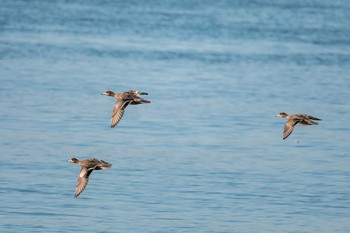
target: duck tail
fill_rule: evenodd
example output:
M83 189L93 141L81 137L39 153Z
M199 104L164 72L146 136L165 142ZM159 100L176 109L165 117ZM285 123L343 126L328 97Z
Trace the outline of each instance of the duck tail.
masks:
M101 167L102 170L107 169L112 167L112 164L107 163L109 164L105 164L102 166Z
M142 99L141 102L142 103L151 103L151 101Z
M309 115L309 119L314 120L322 120L320 119Z
M314 121L310 120L310 124L313 125L318 125L318 123Z

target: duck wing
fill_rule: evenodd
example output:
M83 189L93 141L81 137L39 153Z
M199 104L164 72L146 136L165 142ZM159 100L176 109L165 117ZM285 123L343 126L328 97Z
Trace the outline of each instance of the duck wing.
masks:
M320 119L310 115L304 114L295 114L294 116L299 118L311 120L322 120Z
M88 183L89 177L91 173L94 169L95 168L85 168L83 167L80 171L78 178L77 184L76 186L75 197L78 197L83 191L87 185Z
M112 167L112 164L109 163L100 159L99 159L97 164L96 165L94 169L97 170L102 170L107 169Z
M299 124L304 126L307 125L317 125L318 123L314 121L307 118L302 119L299 123Z
M130 104L130 100L126 100L128 101L117 101L114 106L113 112L112 113L111 124L111 128L114 128L119 122L124 114L125 110L126 107Z
M144 92L136 90L129 90L124 93L128 93L128 94L137 96L142 95L148 95L148 93L146 92Z
M136 97L129 103L132 105L136 105L148 103L151 103L151 101L146 100L140 97Z
M112 168L112 164L109 163L105 161L101 160L99 161L101 162L98 166L99 168L103 170L106 169L110 168L111 166Z
M285 123L285 125L283 135L283 140L284 140L293 132L294 128L294 126L300 122L300 119L291 119L289 120Z

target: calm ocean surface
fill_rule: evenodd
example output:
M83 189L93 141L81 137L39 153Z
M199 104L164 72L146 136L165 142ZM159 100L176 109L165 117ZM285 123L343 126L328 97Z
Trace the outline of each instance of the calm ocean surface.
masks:
M103 1L65 0L47 1L1 0L0 8L0 232L150 232L230 232L241 233L301 232L350 233L350 4L349 0L199 1ZM114 99L99 94L108 89L119 92L131 89L146 91L151 104L128 107L122 120L115 129L109 128ZM88 186L78 199L74 198L75 186L80 167L65 161L71 157L83 158L98 157L113 164L112 169L92 172ZM286 141L281 140L285 120L274 116L283 111L290 113L307 113L323 119L317 126L298 127Z

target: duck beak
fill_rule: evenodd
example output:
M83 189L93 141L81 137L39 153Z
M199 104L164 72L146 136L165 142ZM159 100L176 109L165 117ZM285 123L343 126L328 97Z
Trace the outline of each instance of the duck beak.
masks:
M148 95L148 93L144 92L140 92L140 95Z
M108 95L106 94L108 93L105 92L101 93L101 95Z

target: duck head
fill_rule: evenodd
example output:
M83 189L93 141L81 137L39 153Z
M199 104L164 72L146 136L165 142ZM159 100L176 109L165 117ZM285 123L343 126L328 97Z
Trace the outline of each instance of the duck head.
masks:
M288 113L282 112L277 115L275 116L278 117L285 118L289 115L287 114Z
M102 93L100 94L102 95L111 96L115 95L113 94L115 93L109 90L106 91Z
M76 163L77 163L80 161L76 158L72 158L68 160L67 161L67 162Z

